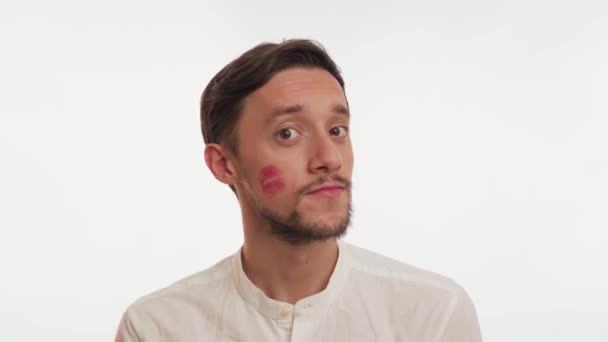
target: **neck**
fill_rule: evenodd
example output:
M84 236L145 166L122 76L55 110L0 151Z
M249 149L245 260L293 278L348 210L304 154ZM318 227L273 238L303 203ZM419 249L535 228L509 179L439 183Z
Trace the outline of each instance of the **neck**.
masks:
M301 299L318 293L326 288L338 258L338 248L336 239L332 239L299 245L293 245L274 236L267 234L246 234L242 254L243 269L248 278L270 298L280 301L294 304Z

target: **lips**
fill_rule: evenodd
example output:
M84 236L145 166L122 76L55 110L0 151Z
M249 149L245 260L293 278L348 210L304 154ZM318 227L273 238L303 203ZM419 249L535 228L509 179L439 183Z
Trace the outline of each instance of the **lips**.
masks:
M325 184L315 188L305 194L314 195L321 195L336 196L340 194L344 190L344 186L337 184Z

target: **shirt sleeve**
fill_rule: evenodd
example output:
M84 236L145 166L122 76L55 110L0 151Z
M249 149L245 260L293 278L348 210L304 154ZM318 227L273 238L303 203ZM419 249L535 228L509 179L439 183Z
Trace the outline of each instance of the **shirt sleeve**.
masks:
M467 293L462 289L460 292L458 297L456 297L452 312L447 321L444 332L438 341L443 342L482 342L482 338L477 315L473 302Z
M136 328L133 320L133 313L128 309L123 315L118 328L115 338L115 342L143 342L143 340L138 336Z

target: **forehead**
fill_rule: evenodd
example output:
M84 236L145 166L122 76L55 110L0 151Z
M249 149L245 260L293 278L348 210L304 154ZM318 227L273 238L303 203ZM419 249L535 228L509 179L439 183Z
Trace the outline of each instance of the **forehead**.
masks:
M273 115L273 108L282 107L290 107L299 106L305 110L310 109L317 110L315 109L332 108L339 106L346 107L346 101L343 90L338 82L330 73L323 69L315 68L292 68L280 72L274 75L269 82L245 98L244 103L245 112L253 111L256 115L255 116L262 119Z

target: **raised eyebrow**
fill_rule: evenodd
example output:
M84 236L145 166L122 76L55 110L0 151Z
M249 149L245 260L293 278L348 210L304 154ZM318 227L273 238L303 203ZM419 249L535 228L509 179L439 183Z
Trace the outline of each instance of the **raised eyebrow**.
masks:
M268 121L275 119L277 117L284 115L303 112L304 107L298 104L296 105L282 106L278 106L272 109ZM331 111L338 114L343 114L350 118L350 112L348 108L342 104L337 104L331 105Z
M350 117L350 113L349 108L341 104L334 104L331 109L332 109L332 112L345 115L348 117Z
M300 105L291 105L289 106L278 106L272 109L271 113L270 114L269 120L271 120L279 116L289 114L301 112L303 111L303 107Z

